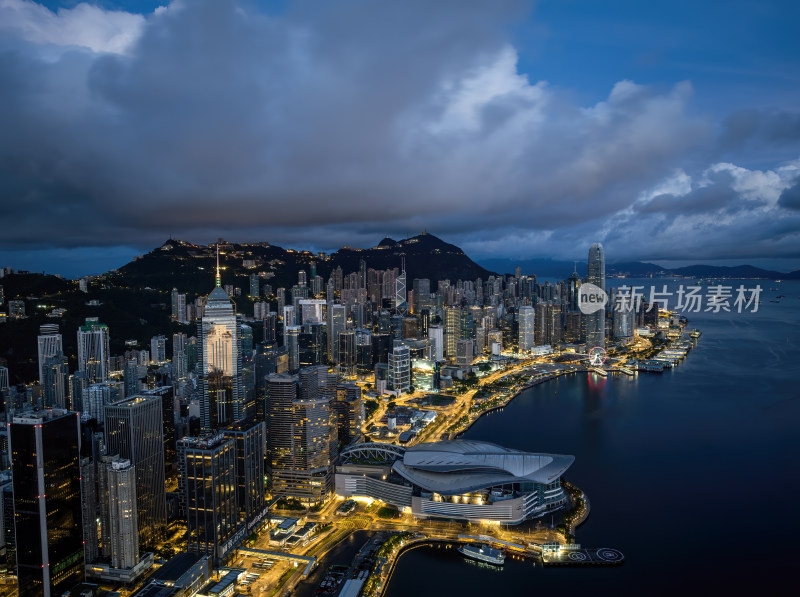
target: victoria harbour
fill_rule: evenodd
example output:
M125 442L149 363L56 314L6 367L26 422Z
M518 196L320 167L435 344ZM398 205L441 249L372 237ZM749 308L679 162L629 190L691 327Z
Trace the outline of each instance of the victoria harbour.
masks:
M577 543L617 546L626 554L625 566L609 569L532 567L531 562L507 561L502 571L469 565L456 551L421 547L401 556L386 595L480 595L497 589L514 596L557 589L567 582L573 591L597 594L673 594L687 588L731 593L776 589L773 579L790 565L799 525L793 509L800 482L785 456L800 453L800 438L795 431L800 415L800 396L796 384L800 347L800 283L783 281L781 290L787 297L778 304L764 300L757 313L689 313L690 325L703 330L696 346L679 366L659 375L616 376L604 379L592 374L579 374L547 382L524 391L501 411L483 417L471 427L464 437L498 442L521 449L576 454L576 460L566 477L586 492L591 502L591 515L575 534Z
M796 591L800 434L800 57L796 47L800 2L732 0L724 5L681 1L427 0L0 0L0 597L410 597L790 595Z

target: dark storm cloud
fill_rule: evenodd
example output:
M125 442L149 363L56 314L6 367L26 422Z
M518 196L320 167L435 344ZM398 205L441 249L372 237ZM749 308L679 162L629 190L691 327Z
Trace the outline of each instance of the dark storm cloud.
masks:
M176 2L146 17L82 6L55 14L24 0L7 0L0 21L0 222L4 247L34 246L45 239L54 246L156 245L170 235L206 242L219 236L329 249L344 244L371 246L385 234L401 237L428 229L481 253L567 251L598 240L619 238L620 255L654 245L652 238L638 237L631 211L652 224L651 232L667 233L666 214L698 215L719 209L731 216L766 205L758 191L723 180L727 173L705 174L710 182L651 193L682 168L697 179L709 165L692 166L699 149L713 153L714 127L691 111L692 86L686 81L664 91L619 80L604 100L587 107L576 105L569 92L520 74L508 27L527 15L528 3L515 1L297 2L280 15L260 12L251 4L229 0ZM759 135L794 135L793 117L740 114L730 118L722 134L731 147Z
M785 208L793 210L800 210L800 179L797 179L793 185L783 190L778 201L779 205Z

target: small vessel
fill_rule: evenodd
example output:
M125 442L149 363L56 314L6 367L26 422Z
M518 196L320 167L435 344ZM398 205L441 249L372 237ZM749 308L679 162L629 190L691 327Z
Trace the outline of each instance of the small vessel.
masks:
M465 545L458 548L459 552L466 557L476 560L500 566L504 564L505 558L504 554L499 550L486 545L481 544L479 545Z
M693 338L698 338L700 337L702 332L698 330L695 330L690 333L690 337Z

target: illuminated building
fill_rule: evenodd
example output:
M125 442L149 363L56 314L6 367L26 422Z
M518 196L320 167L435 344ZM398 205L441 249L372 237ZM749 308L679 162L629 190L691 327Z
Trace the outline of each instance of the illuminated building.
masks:
M141 550L155 547L164 536L166 525L166 501L163 426L162 397L158 395L139 395L105 406L105 415L106 453L130 460L136 471L137 512L139 531L139 545Z
M97 317L86 318L85 324L78 329L77 333L78 355L78 370L84 373L89 383L97 383L106 381L109 373L109 331L107 326L98 322Z
M518 348L520 352L529 352L534 345L534 338L535 312L533 307L525 305L520 307L518 315L519 329Z
M21 414L13 418L10 427L10 443L12 464L18 595L22 597L45 596L60 596L85 579L82 523L79 418L77 413L52 409Z
M574 461L574 456L521 452L486 442L467 440L454 440L418 444L408 448L390 444L370 443L351 446L341 454L342 465L337 468L335 478L336 493L344 497L362 496L377 499L400 508L409 508L413 515L420 518L438 518L471 521L494 521L506 524L515 524L563 508L569 501L561 485L561 477Z
M40 385L45 385L44 376L44 371L45 359L49 357L53 357L63 353L63 348L62 337L59 331L59 326L56 324L44 324L40 326L40 334L37 341L38 349L39 381Z
M204 313L199 325L198 336L201 347L200 354L201 426L204 432L208 433L231 424L245 417L245 401L242 374L242 357L239 336L239 324L234 303L221 287L219 269L217 269L217 285L207 298Z
M296 498L307 503L318 503L330 492L332 484L331 462L336 453L336 425L331 408L330 379L325 379L320 383L319 374L325 367L314 367L301 370L300 375L273 375L268 378L265 411L267 426L267 460L272 482L272 492L276 495Z
M594 313L583 316L586 323L586 343L588 348L597 347L605 348L605 309L600 309ZM590 247L588 255L588 269L587 282L595 285L604 290L605 290L605 264L603 247L600 243L595 243Z

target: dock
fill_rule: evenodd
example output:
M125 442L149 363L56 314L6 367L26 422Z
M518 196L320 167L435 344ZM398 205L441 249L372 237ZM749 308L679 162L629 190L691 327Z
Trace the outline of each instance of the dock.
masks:
M546 544L542 546L542 562L544 566L617 566L624 563L624 555L617 549L604 547L596 548L588 548L575 544L570 545Z

